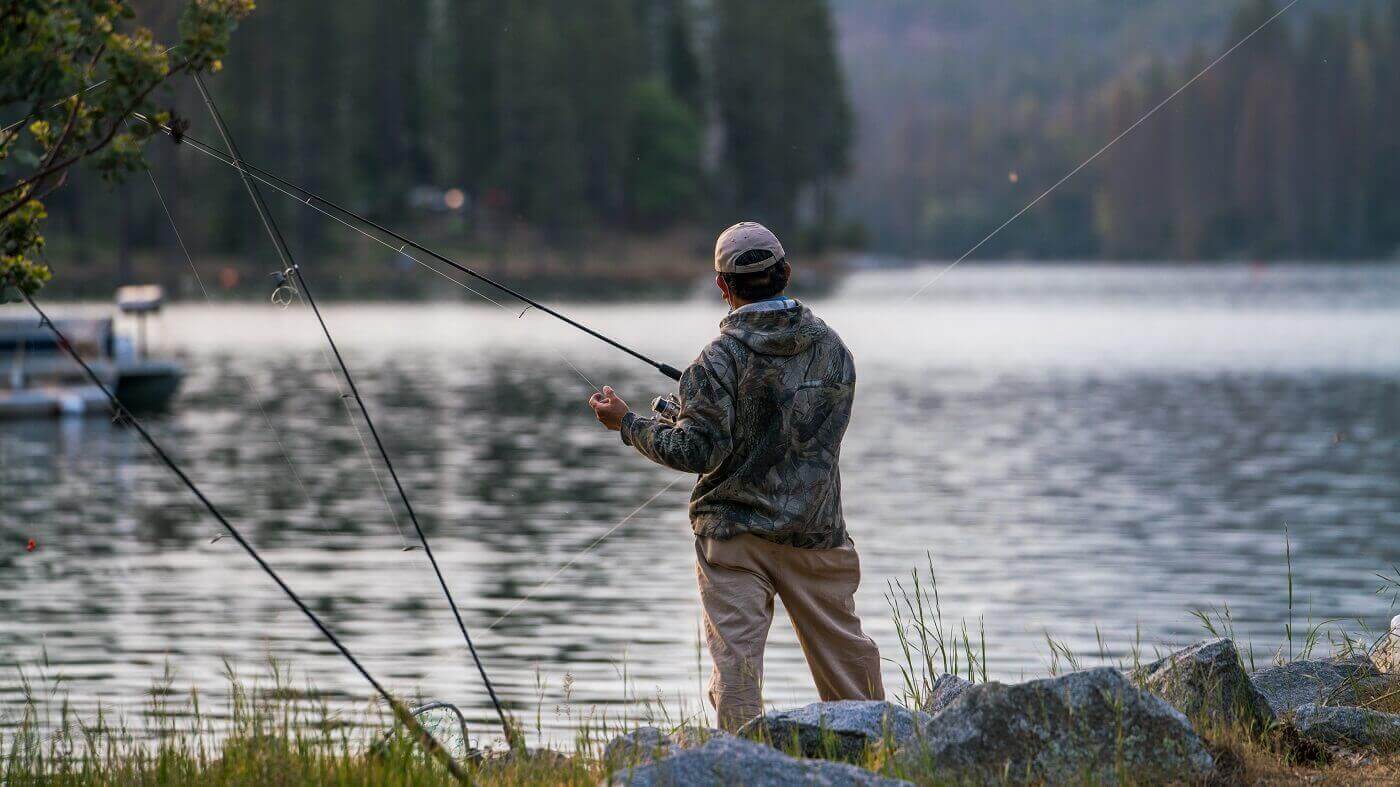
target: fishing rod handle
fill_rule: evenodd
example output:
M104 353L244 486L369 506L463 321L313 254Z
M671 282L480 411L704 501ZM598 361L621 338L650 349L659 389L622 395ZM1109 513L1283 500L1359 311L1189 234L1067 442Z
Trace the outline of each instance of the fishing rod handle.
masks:
M667 364L661 363L656 365L658 371L675 381L680 381L682 375L681 371Z

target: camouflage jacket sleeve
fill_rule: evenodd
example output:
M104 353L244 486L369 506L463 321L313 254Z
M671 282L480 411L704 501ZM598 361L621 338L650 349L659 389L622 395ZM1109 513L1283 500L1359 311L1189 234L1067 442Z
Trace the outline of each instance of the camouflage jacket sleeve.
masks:
M731 452L735 414L735 365L728 352L717 341L709 346L693 364L683 372L679 385L680 410L675 426L668 425L653 417L643 417L630 412L624 418L621 429L622 440L653 461L676 470L701 474L715 470Z

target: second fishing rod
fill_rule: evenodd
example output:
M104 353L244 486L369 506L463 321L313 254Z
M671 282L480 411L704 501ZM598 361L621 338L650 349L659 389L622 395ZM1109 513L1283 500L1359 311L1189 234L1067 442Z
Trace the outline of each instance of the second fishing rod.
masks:
M478 272L391 229L319 194L242 159L236 160L184 132L159 123L136 112L135 117L169 135L175 142L189 145L235 169L257 175L295 193L307 204L330 209L403 244L435 259L514 298L530 307L545 313L645 363L673 380L679 381L682 372L672 366L657 361L593 329L493 278Z

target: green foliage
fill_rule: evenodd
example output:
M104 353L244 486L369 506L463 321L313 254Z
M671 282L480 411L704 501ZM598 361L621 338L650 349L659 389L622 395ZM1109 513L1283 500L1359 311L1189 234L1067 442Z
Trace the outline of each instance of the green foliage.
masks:
M668 8L669 14L665 24L666 33L665 46L665 70L667 83L672 93L689 108L697 120L705 116L704 80L701 62L693 41L693 24L690 17L689 0L671 0Z
M971 682L988 682L985 628L980 620L975 640L965 619L956 625L944 619L931 553L926 553L927 577L923 576L917 567L911 571L908 589L899 579L890 582L885 597L894 625L900 648L900 658L895 660L905 684L900 700L907 708L924 708L931 696L933 685L940 676L951 675L962 677Z
M694 211L695 203L700 191L702 129L691 109L674 95L661 80L650 80L635 85L629 98L631 114L631 154L626 167L626 196L631 214L639 222L649 225L665 224Z
M173 114L156 106L151 94L174 73L217 70L235 25L253 9L252 0L191 0L180 22L181 43L167 50L145 27L130 28L133 10L123 0L3 0L0 6L0 107L17 107L26 114L0 132L0 287L16 287L31 293L49 279L48 267L37 257L44 245L40 225L46 215L43 200L66 183L71 166L87 160L106 180L116 180L143 165L141 146L155 131L150 125L131 120L136 111L159 122L173 122Z
M584 199L586 174L581 135L583 107L565 88L573 76L571 55L563 48L562 21L557 14L543 13L536 2L507 2L503 23L509 34L499 50L497 74L501 81L498 114L501 153L492 178L508 209L516 215L559 233L577 225L586 210Z
M28 200L0 221L0 303L20 300L19 295L12 291L16 288L31 294L44 285L52 276L47 266L30 259L31 255L42 249L44 240L39 231L39 224L46 216L42 203L36 200Z

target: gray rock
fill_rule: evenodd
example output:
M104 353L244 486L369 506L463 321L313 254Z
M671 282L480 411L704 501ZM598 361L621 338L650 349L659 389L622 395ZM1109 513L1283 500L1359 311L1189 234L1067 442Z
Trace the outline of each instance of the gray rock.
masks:
M628 733L614 737L604 748L603 759L612 768L645 764L672 756L688 748L697 747L714 738L734 737L729 733L716 729L697 727L687 727L668 733L654 727L641 727Z
M945 674L936 679L930 689L929 695L923 705L922 710L926 713L935 715L943 711L967 689L975 684L954 674Z
M1297 732L1304 738L1328 745L1368 749L1385 753L1400 750L1400 715L1353 707L1324 707L1309 703L1298 707L1294 712L1292 723Z
M680 751L680 747L665 733L657 728L648 726L639 728L630 732L616 736L606 744L603 755L604 761L613 767L628 765L643 764L668 757Z
M635 787L723 787L742 784L746 787L791 787L797 785L817 785L825 787L896 787L910 783L882 777L872 772L849 764L793 758L769 746L730 736L713 738L699 747L683 750L667 758L647 764L614 772L608 784Z
M1229 725L1244 723L1259 729L1274 721L1274 713L1265 697L1255 688L1243 667L1234 644L1230 639L1223 638L1198 643L1136 670L1130 675L1133 679L1196 722L1206 721Z
M1384 692L1393 679L1387 679L1365 655L1357 655L1340 659L1314 660L1301 660L1257 670L1250 676L1254 685L1264 696L1277 716L1287 716L1306 703L1324 706L1357 706L1374 693Z
M1202 782L1212 773L1213 759L1184 716L1161 699L1137 688L1117 669L1101 668L1011 686L991 682L968 688L958 700L933 719L918 738L895 758L900 773L929 775L962 783L1030 782L1035 783L1159 783Z
M888 702L847 700L815 703L793 710L771 712L753 720L738 731L740 736L768 743L780 749L810 757L851 760L859 759L868 747L887 740L897 748L915 737L919 727L932 719L928 714L910 710Z

